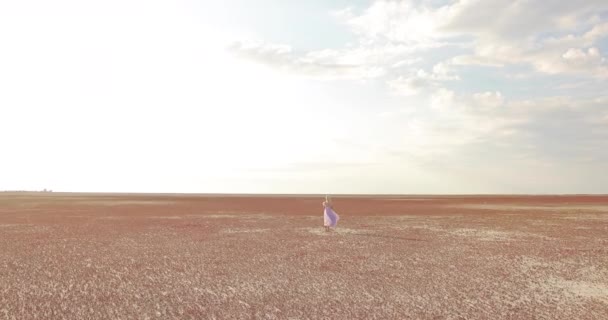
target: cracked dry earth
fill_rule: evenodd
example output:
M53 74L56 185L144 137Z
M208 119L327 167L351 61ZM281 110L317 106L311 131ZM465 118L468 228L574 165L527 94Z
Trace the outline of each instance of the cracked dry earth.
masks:
M337 230L327 233L322 230L322 197L53 194L5 194L0 194L0 319L608 319L608 197L593 196L531 197L334 197L335 208L342 217Z

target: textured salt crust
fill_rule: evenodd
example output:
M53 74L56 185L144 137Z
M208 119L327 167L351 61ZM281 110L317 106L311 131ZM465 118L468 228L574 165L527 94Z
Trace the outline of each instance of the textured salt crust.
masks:
M41 226L33 224L26 223L22 224L16 223L11 223L9 224L0 224L0 227L5 228L31 228L44 229L48 229L48 226Z
M578 215L573 215L569 216L561 217L562 219L571 220L591 220L608 221L608 214L580 214Z
M571 297L590 298L599 300L608 304L608 286L603 284L586 281L573 281L555 277L550 277L541 286L541 288L547 291L563 291L566 295Z
M412 226L394 226L394 228L405 230L406 229L419 229L437 232L446 232L446 230L442 228L436 226L428 225L416 225Z
M521 269L522 268L524 272L527 272L533 269L540 268L546 268L550 267L550 264L538 258L524 256L520 258L519 264Z
M382 218L389 220L400 221L422 220L426 219L427 218L423 216L411 215L400 215L398 216L383 216Z
M238 215L234 214L190 214L192 215L178 216L150 216L145 218L149 219L170 220L178 220L186 218L216 219L230 218L249 219L268 219L272 217L267 215L261 214L242 214ZM127 219L130 217L124 216L103 216L95 219L108 220L120 220Z
M267 228L230 228L228 229L222 230L221 233L231 234L242 233L262 233L267 232L271 229Z
M572 298L593 298L608 303L608 286L603 283L598 283L608 275L608 270L598 270L595 266L583 267L578 266L577 269L579 276L582 280L567 280L559 277L551 276L547 278L539 284L530 284L530 288L537 288L547 292L560 292L567 297ZM553 269L564 270L570 264L578 265L576 262L566 260L549 262L539 258L523 256L519 264L521 270L526 274L541 269L548 270Z
M273 217L272 216L265 214L259 213L261 214L242 214L224 213L220 213L218 214L194 214L186 215L186 217L193 218L197 218L206 219L204 218L213 219L233 218L244 219L270 219Z
M460 204L458 205L448 205L448 207L458 208L473 209L500 210L508 210L512 211L525 210L532 210L555 211L561 212L568 211L576 210L587 211L597 211L608 212L608 206L588 205L570 205L566 204L558 206L534 205L523 205L503 204L505 205L497 204Z
M554 238L532 233L521 232L517 231L503 231L487 229L459 228L450 228L448 229L431 225L415 225L413 226L392 226L393 229L405 230L406 229L420 229L462 237L473 238L482 241L506 241L530 237L547 240L553 239Z
M382 201L432 201L437 199L429 198L379 198L373 200Z
M182 217L178 216L152 216L147 218L152 219L169 220L176 220L183 219Z
M24 225L14 224L0 224L0 228L6 228L15 227L22 226Z
M154 319L434 319L605 319L608 309L606 298L608 271L605 249L600 242L608 244L605 223L595 220L563 221L560 216L545 214L546 224L536 223L540 216L532 215L516 219L500 214L487 218L473 215L455 219L408 216L400 220L375 216L350 216L345 212L337 230L325 233L321 216L290 216L261 220L254 215L231 214L231 220L206 220L186 217L194 210L178 213L184 220L143 220L147 217L163 217L163 211L146 212L145 208L127 225L121 220L99 223L100 228L90 228L71 219L63 223L52 210L52 220L44 219L31 227L50 222L52 232L47 234L23 232L23 225L0 228L0 244L12 243L0 252L0 319L38 318L89 319L145 318ZM504 246L476 238L530 237L527 231L544 231L555 235L558 241L549 243L531 238ZM422 241L395 242L389 237L357 237L356 234L418 238ZM254 231L235 235L216 236L221 230ZM186 221L201 227L174 231ZM105 208L98 212L99 216L111 213ZM439 233L415 231L416 227ZM589 232L573 231L584 226ZM4 225L15 225L14 221L5 220ZM270 232L254 232L271 227Z
M100 217L96 219L103 220L121 220L126 219L126 217L120 216L102 216L104 217Z
M323 221L323 216L321 215L317 216L309 216L303 217L303 219L310 220L316 220Z
M335 229L332 231L339 234L372 234L367 230L358 229L344 228L339 227Z
M97 205L110 206L133 205L170 205L175 203L174 201L158 200L83 200L78 200L71 203L87 205Z
M339 227L331 230L329 232L327 231L322 227L311 227L307 228L301 228L301 231L302 230L309 233L326 236L336 234L342 235L353 234L370 234L369 231L359 229L355 229Z
M478 240L485 241L506 241L512 239L518 235L513 232L507 232L492 230L483 230L463 228L447 232L453 235L460 236L477 238Z
M561 223L542 221L544 220L530 220L529 219L528 224L535 226L546 226L544 227L551 226L559 226L560 224Z
M50 226L36 225L32 224L11 224L3 226L0 225L3 231L13 233L33 234L38 233L47 232L52 229L51 228Z

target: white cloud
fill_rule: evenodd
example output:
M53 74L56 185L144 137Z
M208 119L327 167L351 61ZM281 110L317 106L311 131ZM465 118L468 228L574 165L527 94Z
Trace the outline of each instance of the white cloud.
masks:
M561 57L568 62L574 65L590 65L588 64L596 65L602 63L604 59L600 55L599 49L594 47L590 48L586 51L576 48L571 48L566 51Z
M377 0L362 10L347 8L334 13L335 17L351 29L358 37L358 45L337 49L328 49L309 52L296 52L289 47L272 45L240 46L239 51L258 61L298 74L325 79L367 79L388 76L388 86L405 95L417 94L425 87L436 87L438 81L459 80L457 66L477 65L496 67L506 67L512 65L528 65L538 72L554 75L561 74L570 74L602 79L608 78L608 65L595 43L608 34L608 25L598 13L608 9L606 1L592 0L581 3L552 0L517 2L506 0L460 0L437 6L427 2ZM439 50L446 45L455 46L462 49L457 54L435 62L435 66L429 71L420 68L404 72L395 70L420 63L433 63L426 58L421 58L419 53ZM429 74L420 75L419 69ZM585 52L585 57L580 56L580 52Z
M425 158L440 155L448 155L458 151L458 149L489 141L501 139L517 131L517 125L526 121L525 117L519 117L507 108L507 103L500 92L482 92L469 95L463 95L447 89L439 88L430 95L428 102L429 111L415 116L409 116L403 129L402 136L404 137L403 144L411 152Z
M597 50L591 46L606 33L605 23L590 25L587 16L600 10L608 8L608 4L598 1L587 1L583 3L569 2L550 3L538 2L484 1L484 6L495 6L495 10L500 11L501 15L495 17L482 8L472 6L474 2L460 2L456 5L458 9L451 22L446 25L446 30L466 32L476 38L472 56L459 58L461 62L484 65L529 64L538 71L549 74L572 74L587 75L599 78L605 78L607 74L605 65ZM572 57L571 53L563 53L574 48L573 50L590 50L585 63L567 61L562 58ZM546 32L562 35L557 37L543 37ZM596 59L593 63L589 63L592 59Z
M402 59L402 57L411 54L415 49L402 44L389 44L381 45L363 45L351 46L341 49L327 49L308 52L303 55L307 59L317 60L324 63L332 63L350 64L362 66L373 66L387 68L389 65L398 63L405 64L415 64L421 60L418 58L410 58Z
M422 61L423 60L419 57L415 57L417 58L408 58L401 60L400 60L392 65L392 68L399 68L416 64Z
M592 43L597 40L602 38L608 36L608 22L603 22L605 23L599 23L593 26L593 28L585 33L584 36L585 40L586 40L590 43Z
M407 124L402 127L403 145L407 150L426 159L439 155L454 156L463 150L479 152L485 149L490 150L500 144L510 152L540 159L566 159L575 158L582 154L597 154L597 150L608 150L608 128L603 120L598 122L598 115L605 115L606 99L577 100L566 97L553 97L524 100L508 100L499 92L481 92L468 95L441 88L435 91L429 98L429 112L414 115L410 114L402 120ZM532 154L525 146L533 146L536 151Z
M571 64L561 60L562 54L571 47L587 50L608 33L608 23L604 22L597 13L608 9L608 3L604 1L585 1L581 3L568 1L537 1L515 2L508 0L460 0L434 7L427 2L417 3L413 1L375 1L366 9L359 13L349 10L343 11L339 16L348 25L365 41L372 43L405 43L415 47L431 47L457 43L463 39L470 39L471 54L452 57L452 64L457 65L467 65L502 66L516 64L529 64L538 71L550 74L571 74L588 75L599 78L605 78L608 73L604 63ZM549 33L557 36L546 37Z
M347 55L345 55L333 50L324 50L299 54L293 51L291 47L286 45L267 44L257 43L245 43L237 42L230 46L230 50L238 56L279 69L292 74L323 80L350 79L358 80L363 79L376 78L381 76L385 73L384 66L377 66L371 63L363 63L369 57L363 52L351 52Z
M503 105L505 101L503 95L499 92L483 92L481 93L477 93L473 94L473 100L477 102L478 104L487 108L495 108L499 107Z
M458 80L460 79L453 69L452 64L452 63L447 62L443 61L445 62L440 62L434 65L432 70L432 74L431 76L433 79L442 81L449 80Z
M409 96L417 94L431 85L426 79L415 76L411 77L405 77L401 76L397 78L387 81L388 86L395 92L402 95Z
M475 65L497 67L502 67L512 65L529 65L539 72L552 75L559 74L588 76L593 78L604 79L608 76L608 67L606 63L606 59L596 47L572 47L578 45L585 45L582 37L566 37L559 39L548 39L529 44L520 44L507 42L483 40L477 43L472 54L456 56L451 60L454 65Z
M447 12L441 29L450 32L459 32L467 34L473 34L482 39L500 39L504 41L521 43L536 39L544 32L568 32L581 27L586 27L591 21L589 17L608 8L608 4L602 0L589 0L581 2L572 1L550 0L538 1L482 0L459 0L436 10Z
M407 96L415 95L427 89L431 89L439 87L443 81L460 80L459 76L454 72L451 62L444 61L434 65L430 72L420 69L414 71L410 71L408 75L401 75L394 79L387 80L387 84L395 93Z
M383 43L387 41L400 43L415 44L419 46L436 46L438 43L435 38L435 32L439 22L441 21L435 12L427 8L417 6L409 1L375 1L360 14L355 13L353 9L346 9L339 12L335 15L343 22L350 27L359 35L368 41Z
M492 58L476 55L459 55L452 58L451 59L452 64L458 66L474 65L490 67L500 67L504 66L504 63Z

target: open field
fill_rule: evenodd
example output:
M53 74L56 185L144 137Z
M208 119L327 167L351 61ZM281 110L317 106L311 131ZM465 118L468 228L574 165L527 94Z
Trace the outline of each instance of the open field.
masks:
M0 193L0 319L541 319L608 319L608 196L486 196L334 197L334 208L342 216L337 230L327 233L323 231L321 197L296 196L97 195L41 193Z

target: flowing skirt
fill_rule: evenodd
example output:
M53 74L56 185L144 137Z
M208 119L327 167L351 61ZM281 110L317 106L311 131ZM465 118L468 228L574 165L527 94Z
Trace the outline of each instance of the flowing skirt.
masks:
M336 227L339 217L337 213L331 208L329 207L325 207L324 210L324 226L329 227Z

